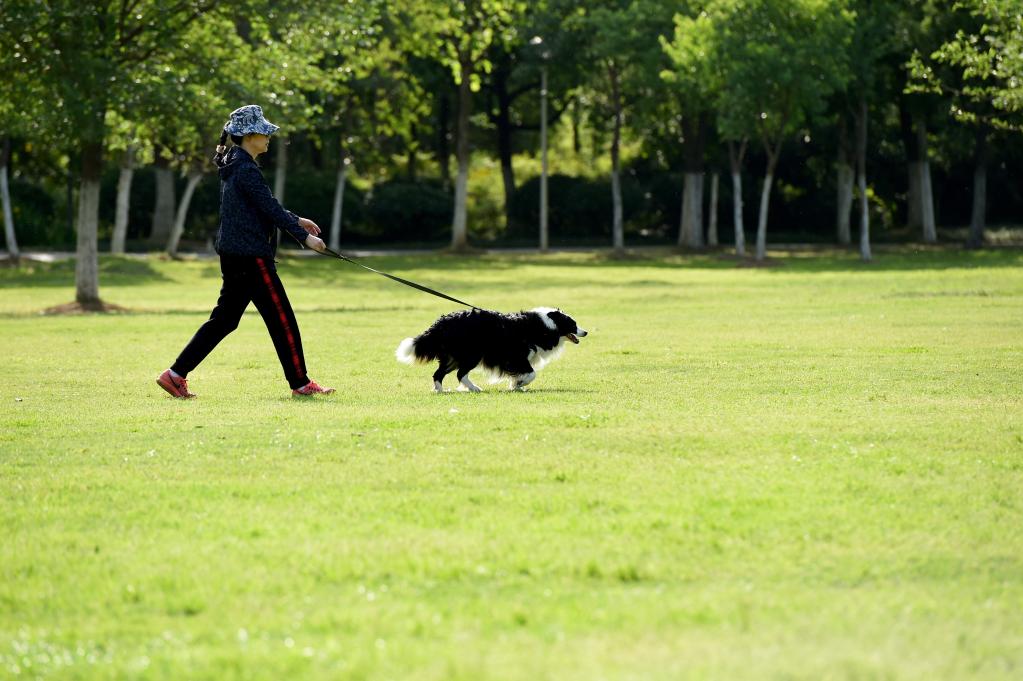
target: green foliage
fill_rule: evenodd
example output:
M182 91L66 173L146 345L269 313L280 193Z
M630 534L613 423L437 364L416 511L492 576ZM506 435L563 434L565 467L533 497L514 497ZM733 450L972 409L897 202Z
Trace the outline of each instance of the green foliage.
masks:
M955 3L952 19L955 32L929 55L914 52L909 64L913 80L907 89L911 92L927 92L953 95L952 115L958 120L974 124L979 123L1009 130L1023 130L1023 11L1015 0L960 0Z
M481 79L480 72L488 73L492 66L486 54L492 45L507 42L515 38L515 22L525 12L527 3L517 0L434 0L430 2L408 4L396 13L400 21L406 22L414 31L408 38L416 54L438 59L450 69L457 84L467 77L474 92L480 89Z
M60 206L52 195L37 185L20 178L13 178L10 182L11 203L17 242L21 247L42 246L64 243L69 239L60 210L64 206Z
M395 181L381 184L375 187L366 207L367 225L372 234L389 240L430 241L442 239L449 232L452 213L452 200L450 194L430 184Z
M757 136L773 146L822 111L830 94L845 85L849 72L847 51L853 15L839 0L752 0L713 0L698 17L677 16L674 41L664 45L676 68L666 76L672 81L690 89L707 82L709 92L717 94L713 105L717 111L719 128L726 139L740 139Z
M551 242L555 244L581 239L598 238L604 242L611 233L611 188L606 178L589 179L557 174L548 177L549 204L548 215ZM536 238L539 221L539 178L534 177L524 183L516 192L511 207L512 222L506 234L513 239ZM632 175L625 173L622 180L623 217L626 223L626 232L636 233L642 225L652 221L641 183Z

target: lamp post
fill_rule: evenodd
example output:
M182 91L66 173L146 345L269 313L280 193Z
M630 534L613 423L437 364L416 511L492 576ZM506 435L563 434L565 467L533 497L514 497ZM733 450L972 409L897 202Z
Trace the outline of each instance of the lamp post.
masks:
M548 197L547 118L547 60L550 54L549 50L541 49L541 102L540 107L541 151L542 164L540 186L540 203L539 207L540 225L540 251L547 251L549 247L548 208ZM543 45L543 40L540 36L536 36L530 40L530 45L539 46Z

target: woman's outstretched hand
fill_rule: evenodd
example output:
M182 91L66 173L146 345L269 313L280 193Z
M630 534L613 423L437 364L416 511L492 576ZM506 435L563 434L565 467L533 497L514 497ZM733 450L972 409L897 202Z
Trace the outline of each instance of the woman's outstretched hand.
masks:
M318 236L321 232L321 230L316 223L309 219L300 217L298 220L298 225L314 236Z
M323 240L316 236L310 234L305 241L305 245L309 248L314 250L318 252L324 252L325 248L325 244Z

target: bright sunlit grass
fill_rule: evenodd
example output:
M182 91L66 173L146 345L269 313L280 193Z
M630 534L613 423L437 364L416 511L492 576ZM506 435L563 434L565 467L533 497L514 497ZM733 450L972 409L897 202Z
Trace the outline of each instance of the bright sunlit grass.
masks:
M1019 251L917 253L900 249L863 266L851 255L778 254L774 267L746 268L719 257L662 255L618 261L592 255L374 258L368 263L485 307L506 310L559 305L592 334L542 371L529 392L512 394L493 384L481 394L430 392L432 368L399 365L392 351L453 305L336 261L286 257L279 268L298 315L312 378L339 391L328 399L292 400L266 331L254 311L189 379L197 401L172 401L154 384L215 302L220 276L215 261L104 260L101 294L132 314L44 318L37 311L72 299L70 262L0 271L0 678L279 679L310 678L516 679L783 678L1010 679L1023 671L1023 258Z

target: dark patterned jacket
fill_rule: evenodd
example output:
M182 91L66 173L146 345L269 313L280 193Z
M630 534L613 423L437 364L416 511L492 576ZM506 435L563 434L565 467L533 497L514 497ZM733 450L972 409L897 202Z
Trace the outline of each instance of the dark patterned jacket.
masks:
M309 233L298 225L298 217L289 211L285 210L273 196L253 158L240 147L232 147L228 152L219 170L221 186L220 222L215 247L219 255L248 256L274 258L277 245L276 230L280 228L303 245Z

